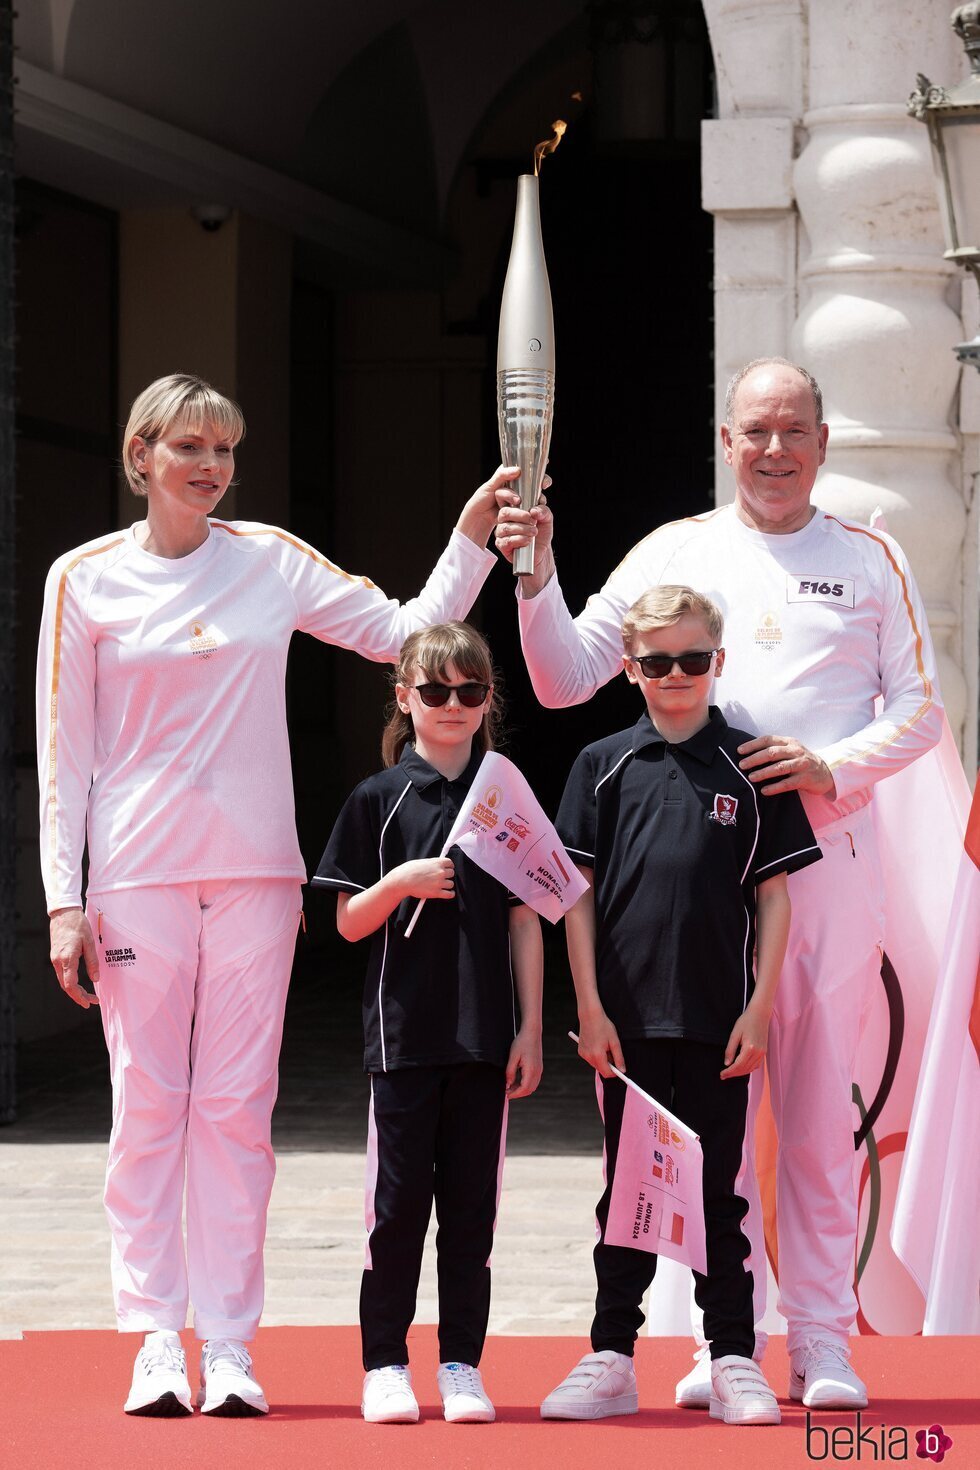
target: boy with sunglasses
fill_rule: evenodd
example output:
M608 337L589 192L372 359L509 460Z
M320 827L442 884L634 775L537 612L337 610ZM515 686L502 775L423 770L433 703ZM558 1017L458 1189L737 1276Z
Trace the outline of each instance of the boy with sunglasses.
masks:
M570 773L558 816L559 835L592 886L566 918L566 936L579 1013L580 1055L596 1068L605 1135L606 1187L596 1210L599 1238L593 1254L598 1287L589 1353L541 1405L544 1418L592 1419L638 1411L633 1355L643 1296L655 1276L656 1255L604 1243L626 1088L613 1072L612 1063L696 1130L702 1141L708 1274L694 1279L712 1359L711 1414L727 1423L779 1423L777 1401L754 1357L753 1280L745 1265L750 1247L740 1227L748 1205L734 1190L742 1156L749 1073L761 1065L791 915L785 876L822 856L795 791L762 801L756 788L739 769L737 747L749 737L731 728L709 699L724 666L723 619L715 603L688 587L664 585L649 590L628 610L622 628L626 676L643 694L646 709L635 727L586 747Z

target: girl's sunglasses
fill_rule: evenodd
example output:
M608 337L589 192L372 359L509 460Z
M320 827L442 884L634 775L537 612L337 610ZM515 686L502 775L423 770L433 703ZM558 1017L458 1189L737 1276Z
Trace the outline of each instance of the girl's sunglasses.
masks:
M676 656L664 654L652 654L640 656L628 656L631 662L639 666L644 676L649 679L661 679L670 675L676 663L686 676L701 676L708 672L713 657L719 650L714 650L691 652Z
M461 705L467 708L477 708L485 702L490 688L489 683L466 682L459 685L450 685L438 683L430 683L414 686L416 692L427 707L438 708L447 704L450 693L455 692Z

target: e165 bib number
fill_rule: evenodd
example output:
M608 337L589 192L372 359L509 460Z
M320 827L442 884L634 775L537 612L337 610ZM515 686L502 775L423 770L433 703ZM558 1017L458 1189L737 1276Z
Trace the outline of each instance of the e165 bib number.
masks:
M790 574L787 578L787 602L827 602L853 608L854 604L854 579L826 577L818 575L796 576Z

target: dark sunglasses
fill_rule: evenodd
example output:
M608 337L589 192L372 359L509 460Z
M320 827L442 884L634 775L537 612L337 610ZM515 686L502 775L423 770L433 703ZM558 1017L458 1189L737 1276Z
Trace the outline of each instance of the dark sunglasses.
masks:
M455 692L461 705L467 708L477 708L485 702L491 686L487 683L473 682L466 682L459 685L450 685L438 683L429 683L413 686L422 701L427 707L438 708L447 704L450 693Z
M676 663L686 676L701 676L708 672L712 658L720 650L714 650L691 652L676 656L664 654L651 654L640 656L628 656L631 662L638 665L644 676L649 679L661 679L670 675Z

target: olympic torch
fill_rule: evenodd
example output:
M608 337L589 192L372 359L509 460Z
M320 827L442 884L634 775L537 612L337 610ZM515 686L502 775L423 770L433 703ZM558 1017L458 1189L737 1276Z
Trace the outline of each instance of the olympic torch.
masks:
M520 467L520 476L514 485L522 508L529 511L538 501L547 463L552 428L555 384L555 342L552 303L540 221L538 171L543 153L553 151L565 130L565 122L554 123L555 138L535 148L535 174L519 176L513 239L501 302L497 363L497 404L502 463ZM515 576L533 573L534 543L517 550L512 565Z

